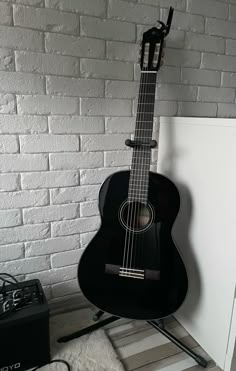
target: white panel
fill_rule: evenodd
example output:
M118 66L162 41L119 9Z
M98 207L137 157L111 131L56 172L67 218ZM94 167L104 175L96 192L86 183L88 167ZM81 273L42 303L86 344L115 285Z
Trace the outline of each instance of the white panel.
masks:
M183 305L176 315L176 317L188 331L211 356L222 369L223 369L226 355L232 312L236 279L236 184L236 119L185 118L161 118L158 162L158 172L165 174L174 181L179 190L181 198L181 209L173 229L173 236L183 256L189 274L189 292Z

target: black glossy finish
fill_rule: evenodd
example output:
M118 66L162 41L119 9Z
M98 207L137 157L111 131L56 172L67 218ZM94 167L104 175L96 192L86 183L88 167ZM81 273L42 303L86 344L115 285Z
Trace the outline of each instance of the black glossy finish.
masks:
M149 320L166 317L176 311L184 300L187 290L187 275L184 265L171 237L171 229L179 209L179 193L174 184L164 176L150 172L149 183L149 201L154 210L154 221L146 231L134 234L132 242L132 268L160 271L160 280L156 280L129 278L105 273L105 264L123 266L123 261L125 241L127 236L125 228L121 224L119 218L120 205L127 199L130 171L114 173L103 183L99 197L99 205L102 222L98 232L85 250L79 263L78 276L80 288L89 301L103 311L120 317Z

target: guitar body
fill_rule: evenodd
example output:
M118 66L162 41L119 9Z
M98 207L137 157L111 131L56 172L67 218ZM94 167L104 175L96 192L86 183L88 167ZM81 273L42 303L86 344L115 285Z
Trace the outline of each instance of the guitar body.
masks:
M85 250L79 263L78 276L80 288L90 302L103 311L121 317L146 320L162 318L174 313L181 305L186 295L188 284L186 270L178 251L173 242L171 234L172 227L178 212L180 203L178 189L169 179L161 175L150 172L149 176L148 199L148 207L140 202L128 202L128 194L130 171L122 171L111 175L102 185L99 197L99 207L101 218L101 225L99 230Z

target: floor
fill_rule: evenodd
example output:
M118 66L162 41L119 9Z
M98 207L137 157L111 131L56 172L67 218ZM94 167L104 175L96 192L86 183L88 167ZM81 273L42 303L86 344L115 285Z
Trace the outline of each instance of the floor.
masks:
M159 370L168 371L203 371L204 369L196 364L196 362L172 343L169 340L148 324L142 321L123 320L123 319L106 326L106 331L124 366L127 371L155 371ZM195 350L199 354L205 357L209 362L207 369L210 371L221 371L209 357L178 322L172 318L166 321L166 329L173 333L176 337L181 339L184 343Z

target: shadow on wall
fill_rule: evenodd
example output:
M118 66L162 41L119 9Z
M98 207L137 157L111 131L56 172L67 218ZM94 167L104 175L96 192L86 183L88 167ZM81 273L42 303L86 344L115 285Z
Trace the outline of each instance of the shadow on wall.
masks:
M194 251L192 247L191 240L189 235L194 207L191 193L188 187L177 179L175 173L175 159L183 154L175 150L173 138L174 134L169 125L168 138L169 150L166 156L163 160L164 165L162 169L164 168L164 174L172 180L178 188L180 195L180 210L175 221L172 232L173 238L186 266L189 283L189 289L185 300L178 312L184 312L185 318L190 321L193 317L194 312L198 310L198 306L201 300L202 283L199 269ZM185 308L187 309L185 313Z

